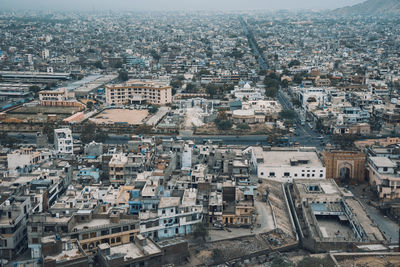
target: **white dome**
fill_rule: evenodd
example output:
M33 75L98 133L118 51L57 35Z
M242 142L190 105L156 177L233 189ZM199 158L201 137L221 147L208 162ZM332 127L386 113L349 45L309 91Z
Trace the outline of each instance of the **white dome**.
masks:
M251 85L250 87L249 83L247 83L244 85L244 89L251 89Z

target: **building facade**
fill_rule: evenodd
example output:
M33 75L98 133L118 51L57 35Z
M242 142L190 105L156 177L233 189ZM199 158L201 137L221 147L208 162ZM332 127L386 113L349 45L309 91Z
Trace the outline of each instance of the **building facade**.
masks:
M142 103L144 102L152 104L160 105L164 105L168 104L172 102L172 87L168 86L167 84L158 82L148 81L131 80L126 82L125 84L106 86L106 100L107 104L112 105L121 105L135 103Z

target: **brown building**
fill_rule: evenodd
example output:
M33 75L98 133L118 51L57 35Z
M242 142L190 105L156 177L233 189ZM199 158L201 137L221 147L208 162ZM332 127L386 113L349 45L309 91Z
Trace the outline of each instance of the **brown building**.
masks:
M352 151L330 150L326 150L322 152L323 159L326 169L326 179L332 179L339 180L345 182L354 183L361 182L365 179L365 175L366 153L359 151Z

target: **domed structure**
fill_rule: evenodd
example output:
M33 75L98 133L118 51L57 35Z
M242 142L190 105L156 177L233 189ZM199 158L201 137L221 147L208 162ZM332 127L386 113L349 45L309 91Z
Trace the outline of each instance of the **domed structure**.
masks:
M251 89L251 87L249 83L246 83L243 88L246 89Z

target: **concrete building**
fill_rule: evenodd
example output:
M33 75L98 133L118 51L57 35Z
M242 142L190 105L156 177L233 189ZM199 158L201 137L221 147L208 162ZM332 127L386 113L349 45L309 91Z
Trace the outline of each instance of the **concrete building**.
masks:
M295 149L296 148L281 149L273 148L275 149L265 150L261 147L251 147L251 150L254 156L258 177L264 179L268 179L283 182L292 182L297 179L326 179L326 171L324 166L315 149L307 149L303 148Z
M72 133L71 129L67 128L63 128L59 129L55 129L54 132L54 141L55 149L56 153L60 153L73 154L73 140Z
M300 225L302 230L299 233L303 242L303 246L308 249L315 252L319 252L339 249L343 250L350 249L357 244L377 244L385 242L385 238L376 225L369 217L362 204L348 191L338 187L334 180L323 180L313 181L300 179L293 182L293 203L296 214L295 219Z
M369 176L369 182L376 191L380 199L385 200L392 200L400 198L400 175L397 164L391 159L387 157L377 156L370 156L368 159L368 164L367 168Z
M31 209L31 204L30 197L16 197L12 196L3 202L0 206L0 253L2 259L11 260L18 256L24 251L27 246L27 231L26 226L27 222L28 214Z
M115 187L126 184L125 183L125 167L128 162L128 157L125 155L120 153L118 154L114 154L111 159L109 163L109 179L111 184Z
M53 153L49 151L36 151L31 148L22 148L11 153L7 154L7 161L9 170L16 170L21 173L26 173L33 170L33 165L37 165L51 158Z
M105 87L106 91L106 100L107 104L112 105L122 105L136 103L141 103L145 102L149 104L165 105L172 102L172 89L169 85L159 82L151 81L129 80L125 84L115 85L110 85Z

